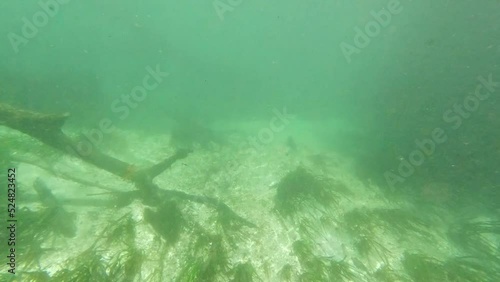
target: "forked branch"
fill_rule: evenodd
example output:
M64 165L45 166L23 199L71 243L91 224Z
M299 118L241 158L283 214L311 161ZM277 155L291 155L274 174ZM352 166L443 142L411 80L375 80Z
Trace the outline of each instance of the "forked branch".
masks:
M172 156L149 168L143 169L139 169L134 165L125 162L105 154L94 148L88 154L79 153L78 142L69 137L62 131L62 127L70 115L68 113L62 114L47 114L20 109L7 104L0 103L0 124L19 131L32 137L64 153L72 155L99 168L118 176L127 181L133 182L137 189L141 192L143 199L151 205L159 205L167 199L172 197L191 201L210 206L221 212L228 214L235 220L246 226L255 226L245 219L239 216L225 204L214 198L204 196L192 195L180 191L172 190L163 190L153 183L153 179L164 171L170 168L175 162L188 156L191 151L183 149L179 150Z

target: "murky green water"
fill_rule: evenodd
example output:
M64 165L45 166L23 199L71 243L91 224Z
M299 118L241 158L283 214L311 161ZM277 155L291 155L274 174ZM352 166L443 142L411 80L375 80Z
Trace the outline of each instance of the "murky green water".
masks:
M0 174L2 204L0 242L3 281L500 281L500 143L498 131L500 123L500 1L400 0L249 1L241 0L107 2L70 0L4 1L0 2ZM16 168L16 233L8 231L8 168ZM15 266L8 265L11 252L16 254ZM17 238L14 251L8 243L11 236ZM33 113L54 114L48 118Z

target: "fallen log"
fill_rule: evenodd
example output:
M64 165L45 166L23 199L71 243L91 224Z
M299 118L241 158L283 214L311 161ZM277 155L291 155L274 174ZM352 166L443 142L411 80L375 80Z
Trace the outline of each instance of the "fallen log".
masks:
M153 183L153 179L161 173L169 168L177 161L187 157L190 151L185 149L181 149L175 152L174 155L157 164L145 169L140 169L136 166L125 162L100 152L97 148L93 148L90 152L84 154L80 152L78 147L79 143L68 136L62 131L62 127L69 117L69 113L59 114L47 114L20 109L4 103L0 103L0 124L28 135L64 153L69 154L134 184L147 204L156 206L173 197L178 199L191 201L213 207L219 212L224 213L244 225L255 227L252 223L239 216L226 205L217 199L205 196L192 195L181 191L160 189L157 185Z

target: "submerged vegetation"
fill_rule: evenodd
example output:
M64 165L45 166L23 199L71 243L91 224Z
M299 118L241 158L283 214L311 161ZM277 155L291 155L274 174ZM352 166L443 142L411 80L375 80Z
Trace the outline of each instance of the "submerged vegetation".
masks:
M406 0L249 1L237 0L182 1L134 1L0 0L2 39L0 47L0 282L404 282L500 282L500 0ZM19 170L15 177L8 176L13 168Z
M231 271L232 274L233 272L233 278L230 282L245 282L262 281L259 277L255 269L251 263L249 262L245 262L247 263L242 263L235 266Z
M388 262L388 256L390 255L390 251L381 244L379 236L377 238L377 228L381 227L380 222L375 218L370 210L362 209L355 209L345 214L342 223L342 225L346 231L353 239L353 246L359 255L367 257L374 256L376 259L386 263Z
M325 211L334 207L338 204L339 198L339 192L334 190L335 187L325 180L321 179L302 167L299 167L288 173L277 185L277 190L274 202L276 211L285 218L292 217L296 214L302 212L308 212L312 210L316 210Z
M207 161L207 176L214 181L185 179L184 191L162 189L152 179L171 167L176 161L187 157L188 151L178 151L174 156L146 169L140 169L107 156L97 155L96 160L105 160L104 170L136 185L136 190L111 189L94 182L92 187L106 189L107 202L98 208L78 209L70 204L77 202L59 198L59 190L52 194L52 187L39 179L33 182L33 189L22 190L29 201L19 212L19 256L23 258L19 266L21 281L142 281L153 282L169 280L178 282L223 281L241 282L260 281L306 282L313 281L409 281L480 282L499 281L500 222L490 215L450 223L454 210L444 210L435 203L429 210L420 208L417 201L387 201L376 187L359 185L348 176L332 173L339 171L338 162L325 155L286 166L276 161L276 167L283 166L269 175L285 175L280 179L264 179L261 185L253 185L261 176L251 177L242 186L231 181L238 178L231 169L219 169L226 161L220 155L233 152L221 146L217 154L206 159L206 155L195 155L196 159L175 168L177 173L185 168L196 172L196 162ZM285 142L289 159L301 158L301 148L293 138ZM36 161L24 163L58 176L52 168L54 160L48 165L36 165ZM242 157L238 175L242 175L253 163ZM232 169L239 170L238 158L230 158ZM245 215L241 216L218 197L227 201ZM0 147L0 153L8 159L10 151ZM207 132L206 140L191 141L215 142ZM91 233L96 237L92 240L82 237ZM49 261L53 257L60 257L56 264ZM76 179L78 185L88 185L84 181Z
M313 247L310 242L303 240L299 240L293 243L293 252L298 258L302 271L299 277L298 281L354 281L357 277L356 273L351 265L344 259L337 261L328 257L321 257L314 254ZM286 277L290 277L291 270L287 270L282 274Z
M431 282L436 281L453 281L464 282L466 281L475 282L498 281L500 277L499 269L486 260L482 260L472 257L462 257L450 258L446 261L442 261L432 257L420 254L413 254L405 253L403 260L403 266L411 278L416 282L427 281Z
M467 220L462 222L456 223L450 227L448 235L453 242L466 251L478 257L481 257L500 262L500 221L475 221Z
M373 211L373 215L383 224L383 228L389 229L398 236L402 238L406 238L410 235L415 235L428 240L432 239L431 236L430 229L431 225L423 220L418 214L415 210L407 209L377 209Z
M159 234L166 240L167 244L171 245L176 243L179 239L181 233L185 224L185 220L184 219L181 211L176 202L172 201L166 201L159 207L157 211L153 211L152 209L145 209L144 214L144 219L153 227L155 231Z
M216 277L227 273L229 265L227 251L227 247L225 246L223 238L219 235L214 235L200 232L198 237L192 245L192 249L191 254L188 255L178 277L177 276L176 281L181 282L208 281L216 281Z

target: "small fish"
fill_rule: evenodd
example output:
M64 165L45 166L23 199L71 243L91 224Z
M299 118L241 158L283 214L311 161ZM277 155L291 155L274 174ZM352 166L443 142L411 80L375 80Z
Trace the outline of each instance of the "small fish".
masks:
M40 178L37 178L34 183L34 188L37 193L41 203L45 206L48 207L55 207L60 205L58 201L47 186L46 185Z
M351 258L353 264L359 269L367 273L368 273L368 270L366 266L358 259L353 257L352 260Z
M34 183L34 188L38 195L41 203L48 208L46 216L43 220L54 229L55 232L61 234L66 237L74 237L76 234L76 226L74 225L75 215L76 214L67 212L43 181L39 178L37 178Z
M297 151L297 145L294 139L290 136L287 139L286 144L289 149L293 152Z

